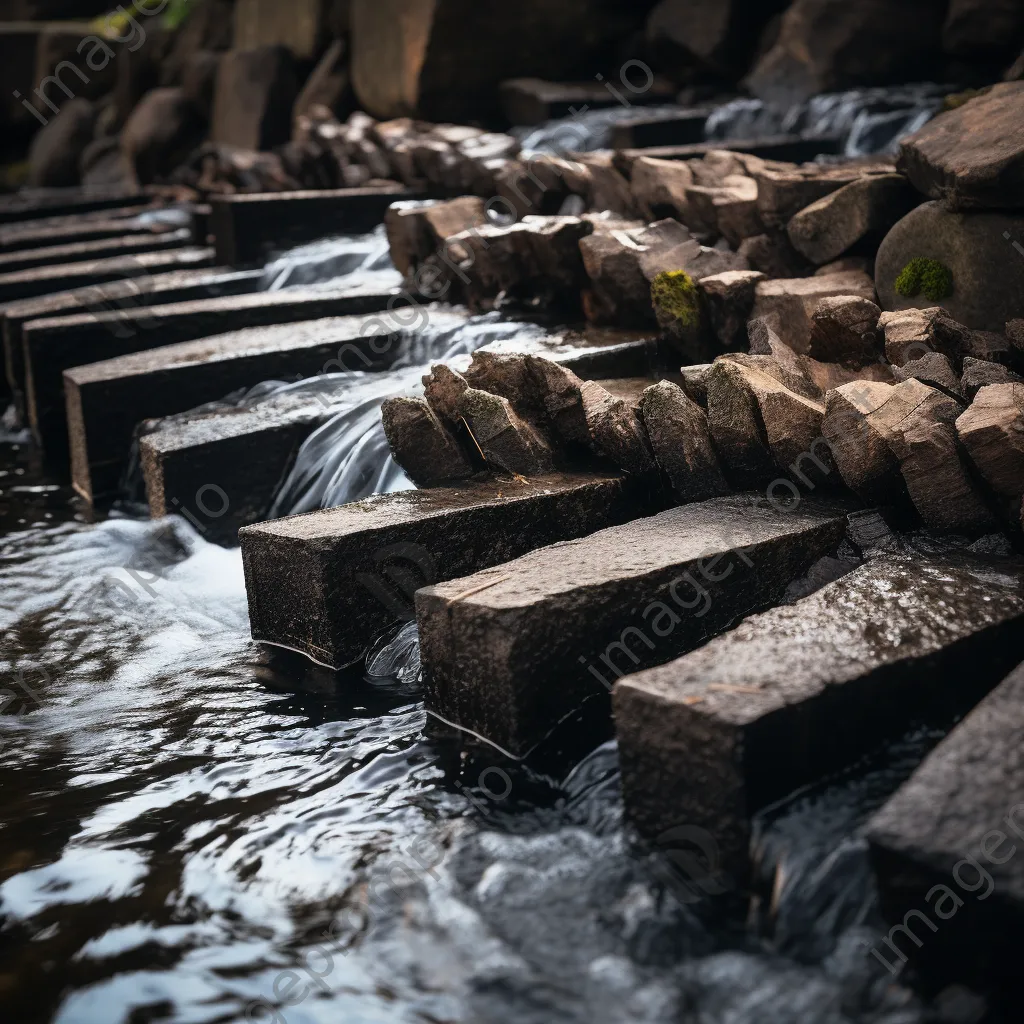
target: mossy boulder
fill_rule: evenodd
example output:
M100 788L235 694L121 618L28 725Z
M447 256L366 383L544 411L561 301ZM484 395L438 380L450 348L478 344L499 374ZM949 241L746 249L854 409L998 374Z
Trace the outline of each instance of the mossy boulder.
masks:
M1024 256L1013 243L1024 245L1024 212L978 211L952 212L933 200L918 206L892 228L879 247L875 267L875 283L881 308L886 311L942 306L956 321L972 329L1004 333L1007 321L1024 316Z
M659 325L680 353L693 361L700 361L709 355L710 333L700 293L695 280L682 269L658 273L651 282L651 301Z

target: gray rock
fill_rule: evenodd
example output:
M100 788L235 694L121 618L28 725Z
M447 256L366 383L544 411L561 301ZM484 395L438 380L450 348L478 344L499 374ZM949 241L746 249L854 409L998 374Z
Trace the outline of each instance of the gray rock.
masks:
M391 452L396 462L418 486L429 487L468 477L473 473L473 467L455 437L422 398L397 397L386 400L381 407L382 422Z
M851 367L859 367L878 361L883 353L882 339L878 331L878 322L882 311L873 301L857 296L829 296L819 301L812 315L812 333L809 341L808 354L815 359Z
M720 274L711 275L700 280L698 285L711 326L723 350L740 350L746 338L746 325L754 304L756 283L764 278L763 274L756 271L728 271Z
M523 755L590 696L608 691L620 675L669 660L700 644L733 621L778 599L791 581L840 541L846 516L834 507L803 502L798 508L776 511L751 494L682 506L659 515L536 552L482 573L418 591L416 598L427 711L479 735L514 754Z
M942 353L932 352L907 362L903 365L894 369L895 381L900 382L913 378L938 389L962 401L964 397L960 381L948 357Z
M785 230L777 229L764 234L744 239L737 251L738 255L745 259L751 269L764 273L767 277L785 279L806 276L812 271L813 267L792 245Z
M615 687L614 704L626 812L643 834L653 838L683 824L703 829L715 839L726 870L747 875L751 816L760 808L851 762L922 719L944 724L987 692L1024 651L1024 574L963 558L949 562L882 554L801 601L757 615L678 660L621 679Z
M1024 378L1012 371L1002 364L988 360L971 357L965 357L963 365L963 374L961 380L962 392L969 401L973 399L981 388L993 384L1016 383L1024 383Z
M1007 321L1024 314L1024 256L1015 250L1013 242L1024 240L1024 215L1001 212L950 212L934 201L918 207L896 224L882 242L876 258L875 279L881 307L887 311L940 304L954 318L972 329L1002 331ZM910 261L919 257L937 260L952 273L952 294L932 300L923 294L902 296L894 290L897 278Z
M655 469L655 462L643 425L633 404L611 393L606 386L610 382L585 381L579 389L592 450L599 456L609 461L624 473L631 475L642 475Z
M703 408L707 408L707 383L712 364L708 363L681 367L680 372L682 379L682 387L688 397Z
M508 399L471 387L464 391L460 400L459 411L466 421L471 435L489 466L513 475L528 477L540 475L553 471L554 461L551 448L535 427L517 414Z
M164 178L183 162L204 137L207 127L205 119L200 111L179 87L153 90L146 94L128 117L121 134L121 150L140 184L150 184Z

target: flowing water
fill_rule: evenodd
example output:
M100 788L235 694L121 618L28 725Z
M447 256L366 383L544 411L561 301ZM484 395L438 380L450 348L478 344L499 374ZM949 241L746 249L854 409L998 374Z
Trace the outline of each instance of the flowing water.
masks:
M63 483L42 473L20 433L0 434L0 1002L4 1020L69 1024L276 1022L308 1024L725 1022L732 1024L910 1024L927 1018L912 994L867 955L883 933L858 828L905 776L935 737L913 735L891 752L764 813L757 827L758 881L750 895L719 874L713 854L641 845L623 821L615 745L595 736L581 757L559 741L541 763L514 764L485 749L466 749L429 727L418 684L418 653L412 628L372 652L366 672L337 676L293 659L269 656L250 641L240 553L209 544L176 517L155 523L121 511L92 522ZM296 385L272 381L236 404L285 388L328 388L339 413L309 439L279 497L279 511L313 508L408 484L387 457L379 426L380 400L413 389L429 360L464 358L486 341L524 336L539 329L489 316L411 341L394 371ZM268 267L268 288L323 281L339 274L385 273L378 237L303 248Z

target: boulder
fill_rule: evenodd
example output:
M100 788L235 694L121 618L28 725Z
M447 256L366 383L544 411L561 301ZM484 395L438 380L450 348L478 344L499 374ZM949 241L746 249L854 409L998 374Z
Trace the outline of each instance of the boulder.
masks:
M540 424L546 416L543 402L538 391L537 380L523 351L496 351L485 348L476 351L469 366L464 372L463 377L471 387L497 395L508 400L518 415L534 424Z
M757 98L782 105L803 101L821 92L833 92L859 85L874 85L897 81L927 80L939 49L942 24L946 5L944 0L908 0L895 6L888 0L858 0L857 4L838 0L795 0L784 13L776 40L754 66L744 83Z
M422 378L425 399L436 417L446 426L453 429L459 426L462 414L460 410L462 397L470 385L463 376L444 364L438 364L431 367L431 372Z
M728 493L728 488L712 443L705 410L687 396L683 389L666 380L643 391L640 405L641 417L657 463L670 482L673 493L680 504L698 501Z
M707 393L707 387L708 377L712 368L712 364L708 363L681 367L680 372L684 393L694 402L706 410L708 400Z
M212 141L251 150L269 150L288 141L291 135L293 106L298 93L298 81L294 57L286 47L277 45L250 50L233 50L223 55L219 63L215 89L211 133Z
M800 211L842 188L868 177L895 173L894 163L872 159L851 161L835 164L806 163L799 165L766 161L751 172L758 185L758 212L764 224L771 228L782 228Z
M943 48L946 53L965 59L990 60L994 62L1012 59L1024 41L1024 7L1016 0L951 0L943 31Z
M34 136L28 154L29 168L28 185L38 187L63 187L77 185L80 180L80 162L84 152L92 140L98 112L97 106L86 98L76 97L65 103L59 113Z
M954 422L963 409L961 403L917 380L913 378L895 385L858 381L829 392L826 398L826 413L822 433L828 442L843 481L865 500L888 504L897 504L904 489L925 525L934 530L990 530L996 522L959 457Z
M894 368L894 378L898 383L913 378L962 401L963 397L960 380L948 356L938 352L931 352L909 361L903 365Z
M132 191L138 185L132 165L122 153L120 136L106 136L94 140L83 151L80 161L80 178L82 186L103 189L122 189L126 192Z
M650 472L655 468L655 462L642 422L631 404L609 392L602 384L595 381L586 381L579 387L592 450L599 456L606 459L626 474L638 475Z
M1024 140L1020 128L1024 115L1024 82L1007 82L998 84L964 104L937 116L916 133L901 142L898 165L919 191L933 199L942 200L949 209L1024 209Z
M685 214L686 222L693 231L711 236L722 235L732 248L737 248L744 239L761 235L765 229L757 210L758 185L753 178L742 174L726 176L718 186L691 186L686 190L687 208Z
M723 351L739 350L743 348L747 337L746 325L754 305L756 284L764 278L763 274L756 271L736 270L708 276L698 281L698 288L711 326Z
M1022 314L1024 302L1024 256L1014 250L1013 241L1024 236L1024 216L999 212L950 212L937 202L928 202L916 208L892 227L880 246L876 257L875 276L881 307L886 311L941 304L956 320L975 330L1001 331L1006 321ZM913 274L915 267L924 267L924 273Z
M963 362L963 372L961 380L961 390L968 401L972 401L981 388L993 384L1024 383L1024 377L1016 373L999 363L988 360L971 357L966 357Z
M447 239L469 229L483 226L487 221L483 200L473 196L464 196L444 201L405 201L392 204L385 216L385 223L392 261L397 269L409 280L431 256L436 256L443 261L444 244Z
M855 368L878 362L883 352L882 339L877 327L881 312L879 307L869 299L848 295L824 297L818 303L812 315L812 329L807 353L814 359Z
M553 361L540 356L528 355L525 362L536 388L545 415L556 437L565 445L589 447L591 439L582 396L583 381L569 369Z
M813 330L813 315L822 299L837 296L851 296L870 301L875 299L874 285L870 277L860 272L855 271L806 278L761 280L756 285L754 307L751 314L753 318L767 317L783 342L799 354L808 353Z
M813 270L813 266L793 246L784 230L773 230L763 234L744 239L737 250L738 255L745 260L751 269L762 273L771 278L796 278L806 276Z
M919 198L902 174L866 176L840 188L798 212L788 223L787 233L794 247L812 262L819 265L833 261L859 243L874 248L889 230L919 202Z
M395 461L418 486L428 487L471 476L473 468L455 437L441 421L423 398L396 397L384 401L381 411L384 430Z
M186 96L182 88L160 88L147 93L131 113L121 133L121 150L140 184L146 185L162 180L180 165L202 140L206 130L206 123L200 111Z
M956 321L941 306L923 309L910 309L882 314L877 325L884 332L886 358L895 366L899 366L933 352L938 352L947 356L955 368L961 367L964 356L973 349L973 332Z
M631 166L630 189L638 211L648 222L672 216L686 223L688 207L687 189L694 184L693 172L686 160L668 160L640 155Z
M994 493L1010 521L1015 521L1024 495L1024 383L1002 383L982 387L967 410L956 421L956 431L962 445L981 476Z
M472 387L465 390L461 398L459 409L466 421L472 437L490 468L517 476L529 477L551 472L554 467L553 454L550 447L534 426L518 416L509 400Z

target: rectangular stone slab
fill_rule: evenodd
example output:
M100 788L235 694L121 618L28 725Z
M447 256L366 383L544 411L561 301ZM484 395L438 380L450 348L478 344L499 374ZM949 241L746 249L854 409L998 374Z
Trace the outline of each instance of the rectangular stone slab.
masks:
M29 250L101 241L131 236L156 236L186 227L187 221L174 226L153 221L145 217L114 217L103 219L85 219L73 218L69 221L61 219L54 225L45 221L38 224L31 222L12 225L6 228L0 228L0 253L5 254Z
M173 230L144 234L132 234L89 241L46 246L0 253L0 276L40 267L90 261L132 253L153 252L185 247L196 243L190 228L181 228Z
M115 490L127 463L135 425L142 420L179 413L264 381L315 377L336 364L367 371L385 370L407 351L396 334L392 339L380 335L380 317L361 315L249 329L144 351L73 368L64 373L73 487L89 501ZM457 327L466 321L462 315L432 311L430 321L433 328Z
M27 189L9 196L0 197L0 225L40 218L46 218L139 205L147 205L152 202L152 197L144 192L128 193L77 188Z
M25 323L34 320L88 311L96 314L121 311L125 317L135 308L206 298L252 293L258 290L263 276L260 270L230 271L226 267L196 270L180 270L151 275L143 273L117 280L14 302L2 307L5 378L8 390L22 409L25 386L21 328Z
M155 274L182 269L212 267L214 262L214 248L195 248L189 247L72 263L58 264L0 275L0 302L7 303L43 295L105 283L145 273Z
M593 695L607 694L618 675L668 661L704 642L742 616L770 605L818 558L838 544L846 528L846 512L837 505L804 502L794 511L775 511L760 494L741 494L688 505L533 553L490 570L421 591L416 598L427 709L446 722L480 735L514 756L525 756L557 723Z
M239 532L254 640L298 651L320 664L336 669L358 662L372 643L394 626L413 617L413 592L419 587L514 558L535 547L578 536L656 510L661 497L620 477L588 474L570 475L554 474L529 480L493 480L460 486L380 495L347 505L248 527Z
M902 735L917 719L947 722L981 698L1024 653L1024 576L965 558L937 561L884 554L799 602L749 618L737 628L673 662L625 677L617 684L613 698L627 813L643 834L654 837L682 824L706 828L736 871L745 869L751 815L771 802L870 751L888 737Z
M404 188L364 188L216 196L211 199L211 228L214 235L218 260L227 264L242 265L262 261L269 253L337 234L366 233L383 221L385 212L392 203L413 198L415 194Z
M647 148L698 144L704 142L704 128L712 108L700 108L691 110L680 110L647 118L625 120L613 126L611 136L611 146L615 149L643 149Z
M940 988L956 981L982 990L994 986L1015 992L1020 970L1020 951L1024 942L1024 668L1022 664L985 698L925 759L916 771L871 820L866 831L884 914L893 930L879 936L873 947L875 959L893 973L901 971L908 958L929 983Z
M123 311L98 314L78 314L27 322L22 329L22 347L25 370L27 407L33 434L49 458L60 460L68 450L62 374L65 370L140 351L216 335L242 328L292 323L332 316L362 314L384 309L398 290L357 287L337 290L313 289L294 289L189 301L138 309L126 315Z

